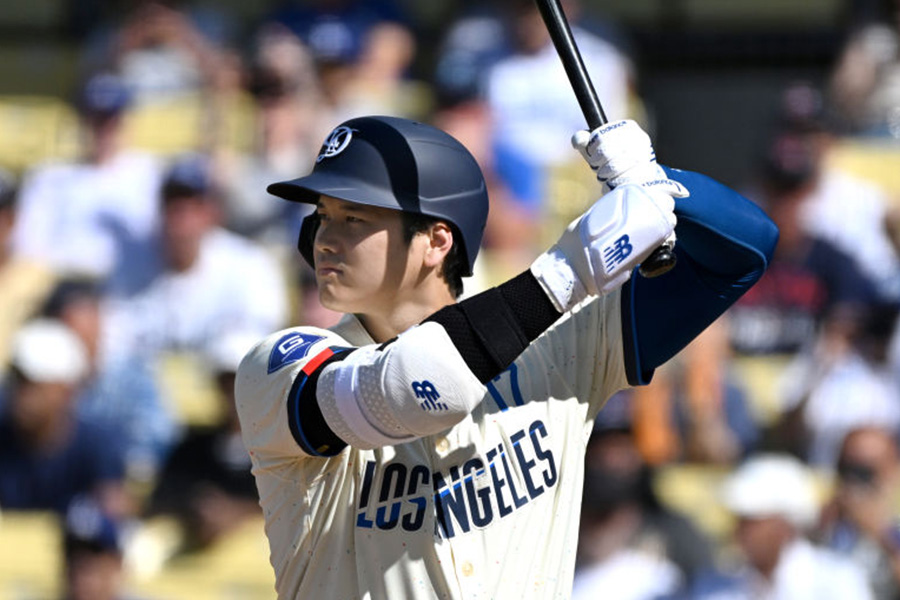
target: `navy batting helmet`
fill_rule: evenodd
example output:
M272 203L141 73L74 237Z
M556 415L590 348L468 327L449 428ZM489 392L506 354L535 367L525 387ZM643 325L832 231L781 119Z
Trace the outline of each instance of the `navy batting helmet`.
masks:
M369 116L346 121L332 131L323 144L311 174L297 179L270 184L267 189L269 193L291 201L315 203L321 194L351 202L422 214L448 221L460 241L467 262L466 275L470 275L481 241L488 213L488 199L485 181L477 162L464 146L445 132L428 125L397 117ZM313 265L312 241L319 222L314 214L303 219L298 246L306 261Z

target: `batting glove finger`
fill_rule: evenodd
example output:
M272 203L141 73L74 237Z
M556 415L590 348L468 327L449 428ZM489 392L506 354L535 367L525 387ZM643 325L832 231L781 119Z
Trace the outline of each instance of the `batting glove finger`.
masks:
M607 186L610 190L626 184L633 184L661 189L673 197L682 198L689 196L687 189L677 181L669 179L660 165L656 161L655 153L650 138L634 120L620 120L603 126L591 131L581 130L574 133L571 140L572 144L595 172L599 181Z

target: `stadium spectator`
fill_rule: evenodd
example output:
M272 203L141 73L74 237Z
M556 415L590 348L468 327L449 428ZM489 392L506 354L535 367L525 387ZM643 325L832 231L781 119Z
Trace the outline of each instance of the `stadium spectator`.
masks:
M310 49L313 55L327 111L323 113L320 123L322 129L316 132L316 139L322 139L336 124L359 114L370 114L374 103L380 107L375 114L392 114L397 107L389 107L383 103L402 102L406 99L396 94L393 88L400 83L411 60L415 41L407 27L403 10L391 0L364 1L356 0L326 0L314 3L286 3L268 16L268 21L282 24L295 33ZM373 80L377 82L382 98L364 97L359 94L360 87L371 87ZM379 66L379 72L365 72L361 66L364 62L369 67Z
M84 497L73 501L65 516L63 527L63 560L64 570L63 587L61 596L63 600L125 600L124 590L124 554L122 526L107 514L95 503Z
M257 241L275 250L293 247L300 220L304 215L301 209L271 202L271 198L261 192L269 182L286 178L314 160L320 145L322 98L311 52L289 29L277 24L271 24L261 28L256 34L253 55L250 62L248 88L256 104L256 126L255 145L243 153L220 153L217 157L223 185L223 217L225 226L230 230Z
M776 133L770 143L760 175L760 188L753 194L779 227L780 237L769 269L757 285L728 311L729 343L734 355L733 362L750 396L752 405L764 428L769 428L794 407L800 396L794 392L797 377L787 377L792 361L805 361L829 370L845 359L863 313L883 299L877 284L862 271L854 259L830 242L807 231L802 217L810 191L815 188L816 151L807 137L790 130ZM770 441L781 444L792 440L777 438Z
M520 272L529 265L541 232L541 222L523 208L497 173L493 148L494 140L494 124L490 107L485 97L486 79L492 65L509 53L509 33L497 6L480 5L451 24L440 43L434 73L434 95L436 103L431 122L457 139L472 153L484 173L491 200L491 207L482 243L483 249L479 268L483 273L484 284L476 282L472 287L481 289Z
M754 450L759 442L760 433L747 392L732 371L728 334L727 317L723 317L707 329L678 356L658 370L650 384L629 390L635 440L645 460L654 465L677 462L729 465L733 464Z
M750 458L726 479L721 491L724 504L738 520L733 536L741 555L737 565L699 577L691 596L699 600L722 599L737 600L767 598L789 598L793 600L869 600L872 594L862 570L830 551L813 544L806 539L805 534L814 523L818 509L814 481L810 472L802 462L788 455L760 454Z
M858 268L875 281L881 294L886 298L900 300L900 252L897 226L900 221L900 212L885 192L873 182L851 174L830 158L837 141L833 119L829 114L825 99L819 88L807 82L800 81L787 86L782 94L778 118L780 131L791 134L806 146L806 179L799 217L802 228L811 235L828 241L855 260ZM852 203L853 211L845 210Z
M17 333L13 342L10 379L3 390L3 412L0 418L0 505L3 509L50 510L64 514L72 500L79 496L92 496L104 510L117 517L128 514L133 507L123 485L124 468L121 440L116 432L78 418L75 405L77 394L88 371L88 360L83 344L68 328L58 321L42 319L27 322Z
M219 189L214 181L209 158L198 153L176 157L167 173L161 193L160 206L162 226L160 235L149 242L142 251L133 253L109 281L110 309L105 344L108 352L143 356L155 361L163 353L203 353L226 325L231 328L262 333L283 326L287 315L287 298L282 274L275 260L259 246L219 226Z
M212 346L208 359L214 374L222 416L217 424L191 428L177 445L168 459L149 501L145 516L170 515L176 517L184 535L183 551L207 548L251 517L260 516L258 493L251 471L250 459L242 440L234 399L235 372L242 357L256 341L255 336L232 332L220 336Z
M881 426L866 426L851 430L844 438L837 464L836 486L829 503L825 506L817 533L818 539L824 544L864 569L878 600L894 600L900 596L900 523L898 512L898 495L900 491L900 451L898 447L896 428L889 429Z
M534 1L517 0L511 3L512 13L508 17L513 25L514 53L494 64L487 77L486 95L494 125L493 135L494 168L519 204L536 219L545 219L561 206L545 204L552 196L549 183L553 170L560 168L571 160L571 149L566 140L558 135L558 131L574 131L585 127L585 120ZM592 75L594 86L601 91L604 109L611 118L627 118L633 68L629 60L615 45L578 27L579 5L578 0L566 0L563 5L570 21L586 67ZM563 226L594 198L573 198L570 190L568 196L559 201L572 204L557 218ZM588 186L584 194L593 194L594 187ZM547 227L556 232L556 224Z
M848 345L840 355L824 359L821 354L803 354L792 363L785 374L783 387L786 412L781 416L776 434L783 447L804 458L812 465L830 473L839 465L838 458L841 442L850 431L858 427L879 425L900 432L900 377L889 361L889 345L897 322L898 306L889 304L870 307L855 319L847 336Z
M843 125L843 134L900 138L900 5L894 0L886 0L880 3L882 10L855 28L842 49L830 76L829 95L840 116L839 122Z
M614 599L635 599L669 597L687 588L697 574L709 569L713 563L713 548L710 542L689 519L664 506L655 494L652 485L653 470L641 457L628 427L600 418L589 441L585 461L586 468L579 547L579 559L575 577L573 599L585 599L599 597Z
M79 337L85 348L88 361L88 372L79 392L76 404L78 413L84 420L121 433L125 440L124 451L127 478L130 484L147 488L154 480L178 433L178 424L168 398L164 397L155 376L149 365L130 354L122 352L102 352L101 343L104 328L103 295L98 283L89 279L63 279L58 283L49 297L43 311L44 316L59 320L66 325Z
M225 39L213 40L210 35L212 28L201 29L200 24L191 15L168 2L155 0L141 0L134 3L105 46L101 45L103 51L98 59L106 62L105 66L119 73L139 104L157 103L192 95L203 94L222 86L221 78L230 76L226 55L221 45ZM222 21L221 10L215 20ZM213 19L206 10L207 21Z
M21 324L36 312L53 285L54 275L44 264L22 257L13 247L12 239L17 213L17 184L13 174L0 170L0 379L6 370L12 337Z
M51 163L35 167L23 180L14 232L14 251L23 258L41 262L59 273L84 275L104 279L115 269L119 258L151 235L158 223L156 201L161 173L157 160L147 154L128 148L123 137L123 118L130 105L131 93L120 78L110 73L92 75L85 83L77 101L86 136L83 159L77 162Z

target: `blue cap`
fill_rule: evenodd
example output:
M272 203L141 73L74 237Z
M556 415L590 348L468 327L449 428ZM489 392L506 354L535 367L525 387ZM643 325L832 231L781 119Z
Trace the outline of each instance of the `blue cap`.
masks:
M131 92L123 80L115 74L104 72L96 74L89 78L82 89L79 101L79 106L83 113L101 115L114 115L128 107L131 101Z
M175 158L165 176L162 191L163 198L204 195L212 189L211 162L208 156L198 153L186 153Z
M362 49L362 40L367 30L372 25L364 20L346 18L336 15L325 15L314 21L306 32L305 40L312 52L315 59L321 62L332 63L351 63L357 59Z

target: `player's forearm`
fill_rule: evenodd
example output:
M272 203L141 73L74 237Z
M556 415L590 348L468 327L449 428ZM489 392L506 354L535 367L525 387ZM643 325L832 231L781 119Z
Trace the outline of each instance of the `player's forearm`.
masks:
M525 272L498 286L440 310L426 319L441 324L470 369L482 383L488 382L508 367L528 345L555 322L561 315L530 271Z

